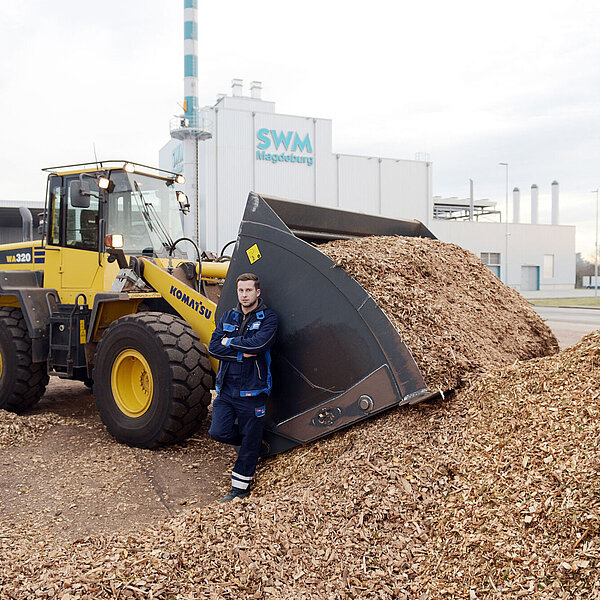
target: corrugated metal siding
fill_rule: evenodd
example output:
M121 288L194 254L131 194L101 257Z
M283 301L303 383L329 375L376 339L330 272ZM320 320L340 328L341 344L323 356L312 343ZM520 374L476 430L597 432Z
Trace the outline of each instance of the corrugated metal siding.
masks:
M348 210L373 214L379 214L379 162L377 158L371 158L345 155L341 155L338 161L339 171L339 207Z
M253 158L252 145L253 133L252 113L239 111L218 110L218 127L216 139L217 148L218 214L218 234L217 245L219 249L229 241L236 239L247 196L253 185Z
M430 191L430 170L425 162L362 157L332 153L332 124L331 120L277 114L269 111L275 108L269 104L262 113L243 109L249 99L241 97L234 108L219 106L210 110L209 118L213 124L213 138L198 143L199 232L202 249L216 252L236 236L248 193L252 191L294 200L367 213L428 221L428 212L431 208ZM276 161L257 158L257 151L273 154L288 156L288 160ZM161 155L161 166L171 169L171 155L164 151ZM309 139L312 148L293 146L296 133L302 143ZM298 158L312 158L312 164L296 162ZM292 161L290 154L297 155Z
M317 119L315 125L316 131L315 136L316 158L315 162L316 188L316 204L327 206L337 207L337 161L336 157L332 152L332 121L324 119Z
M200 222L200 227L204 229L204 234L206 241L206 247L201 249L218 252L223 248L218 246L218 230L217 223L219 211L216 200L218 194L217 173L216 138L219 134L219 128L221 117L219 111L213 113L214 130L212 139L199 142L199 197L206 197L206 203L199 208Z
M409 219L417 219L426 223L427 219L428 170L427 163L414 161L382 159L381 166L381 187L382 191L381 214L388 216Z

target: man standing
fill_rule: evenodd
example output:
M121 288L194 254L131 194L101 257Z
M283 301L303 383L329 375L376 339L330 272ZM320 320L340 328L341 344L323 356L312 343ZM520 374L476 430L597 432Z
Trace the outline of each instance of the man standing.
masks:
M209 433L214 440L240 447L232 473L232 488L222 501L226 502L249 495L251 481L254 474L262 445L263 423L266 412L265 402L271 390L270 349L275 340L278 323L277 315L268 308L260 297L261 292L259 278L250 272L237 277L238 305L223 315L212 335L208 352L220 361L215 387L217 396L213 403L212 421Z

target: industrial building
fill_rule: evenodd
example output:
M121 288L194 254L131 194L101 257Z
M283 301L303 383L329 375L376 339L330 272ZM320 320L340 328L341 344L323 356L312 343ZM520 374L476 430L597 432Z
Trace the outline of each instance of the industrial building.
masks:
M231 95L220 94L213 106L198 107L198 12L196 0L184 0L184 114L171 121L171 139L159 152L159 167L185 174L185 190L190 202L190 212L184 223L186 235L198 242L201 249L217 253L235 238L249 191L301 202L376 215L421 221L441 240L459 245L475 253L502 281L518 290L571 290L575 283L575 227L559 225L558 183L552 183L552 217L550 225L538 224L538 187L532 186L530 223L520 223L520 193L516 189L513 198L513 222L486 222L482 219L501 219L494 202L469 200L433 198L432 163L428 160L411 160L333 153L332 120L276 113L275 103L262 99L262 84L256 80L250 83L249 93L244 94L242 79L233 79ZM508 214L508 188L505 207Z
M184 173L188 180L186 191L195 210L187 230L190 236L198 240L201 248L216 252L236 237L248 193L252 191L298 201L371 214L422 221L440 240L457 244L473 252L506 283L518 290L573 290L575 279L575 227L558 225L558 184L553 184L553 224L537 224L537 195L532 196L532 223L487 222L482 219L500 219L501 215L494 202L433 198L433 167L430 161L397 159L336 153L332 149L332 121L328 119L278 114L274 102L263 100L260 82L251 82L249 92L245 96L242 80L233 79L231 95L220 95L213 106L201 108L195 114L183 116L171 123L172 139L160 150L159 159L162 168ZM192 148L191 170L186 162L185 144ZM515 196L512 214L519 216L519 201Z

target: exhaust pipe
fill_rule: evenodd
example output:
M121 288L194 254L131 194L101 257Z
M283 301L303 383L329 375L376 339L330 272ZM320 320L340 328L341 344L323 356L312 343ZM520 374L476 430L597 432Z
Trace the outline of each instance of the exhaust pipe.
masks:
M28 208L24 207L19 207L19 211L21 216L22 222L22 242L28 242L33 240L33 220L31 212Z

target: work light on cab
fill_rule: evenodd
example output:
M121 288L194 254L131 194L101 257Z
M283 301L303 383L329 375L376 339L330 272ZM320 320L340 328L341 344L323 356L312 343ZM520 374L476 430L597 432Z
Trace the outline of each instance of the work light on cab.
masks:
M99 188L104 189L108 189L110 184L110 180L109 178L104 176L100 176L98 179L98 184Z
M123 248L124 243L123 234L107 234L105 237L105 244L107 248L118 249Z
M181 191L176 191L176 197L179 204L180 209L183 214L188 214L190 207L189 200L186 194Z

